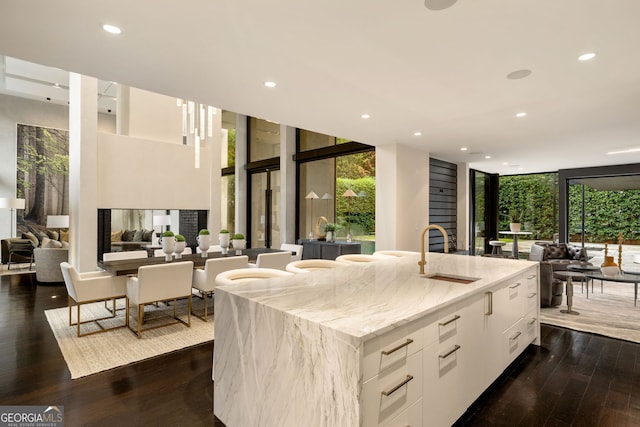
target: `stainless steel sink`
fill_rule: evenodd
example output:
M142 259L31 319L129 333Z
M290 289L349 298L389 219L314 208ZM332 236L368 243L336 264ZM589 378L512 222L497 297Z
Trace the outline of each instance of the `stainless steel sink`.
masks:
M451 275L440 273L433 273L435 274L424 275L421 277L428 279L443 281L462 284L469 284L479 280L479 278L467 277L461 276Z

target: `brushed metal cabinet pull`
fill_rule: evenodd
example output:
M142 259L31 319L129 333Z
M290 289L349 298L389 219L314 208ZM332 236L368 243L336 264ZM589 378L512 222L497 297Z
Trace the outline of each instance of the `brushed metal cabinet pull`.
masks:
M521 284L522 283L518 282L514 285L509 287L510 289L514 289L519 287Z
M532 293L528 295L528 297L529 299L534 297L538 294L536 293Z
M485 293L487 296L488 300L488 304L487 311L485 314L486 315L492 315L493 313L493 292L489 291Z
M528 276L527 279L530 280L536 277L536 275L530 275L532 276Z
M400 388L405 385L414 378L412 375L406 375L406 378L401 382L390 390L386 391L384 390L380 393L385 396L389 396Z
M440 358L444 359L448 357L452 354L458 351L461 347L460 345L455 345L454 348L449 351L443 355L439 355L439 359Z
M459 315L455 315L453 318L443 323L439 323L440 326L445 326L451 323L456 321L456 320L460 319L460 317Z
M390 350L383 350L381 353L384 355L389 355L414 342L412 339L407 339L406 342L401 344L396 347L395 347Z
M512 341L517 339L521 334L521 332L518 332L514 335L516 336L511 337L510 340Z
M534 318L527 324L530 326L534 324L535 324L535 323L537 319L538 318Z

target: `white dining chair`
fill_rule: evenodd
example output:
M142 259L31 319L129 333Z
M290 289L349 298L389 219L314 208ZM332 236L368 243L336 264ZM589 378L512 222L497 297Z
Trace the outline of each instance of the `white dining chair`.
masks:
M394 257L387 255L380 255L358 254L344 254L336 258L336 261L348 264L359 264L363 263L379 261L385 259L390 259Z
M303 247L302 245L291 244L287 243L283 243L280 247L281 250L285 250L291 252L292 254L291 261L298 261L302 259Z
M128 277L126 284L127 307L126 314L126 324L140 339L143 331L174 324L178 322L190 327L192 300L192 283L193 261L182 261L164 264L148 265L139 267L137 277ZM145 305L168 300L173 300L173 316L175 322L165 323L144 329L142 328L144 321L144 309ZM188 299L187 318L187 323L177 316L177 299ZM137 306L136 329L132 329L130 325L130 305Z
M103 253L103 261L123 260L128 259L134 259L147 258L148 254L146 250L138 250L134 251L109 252Z
M293 261L286 265L286 271L294 273L307 273L315 270L319 270L330 269L340 267L345 265L345 263L337 262L339 261L320 259L308 259L306 260Z
M208 253L213 252L222 252L222 249L220 245L211 245L208 249L207 251ZM196 253L200 254L202 251L198 245L196 248Z
M215 280L216 286L227 285L237 283L247 283L255 280L279 277L286 277L294 275L292 273L276 269L266 268L242 268L244 269L229 270L218 274Z
M193 274L193 280L192 287L201 294L204 301L204 316L199 316L193 312L193 314L207 322L208 304L207 297L213 294L215 289L215 279L217 275L225 271L236 269L249 268L249 258L246 256L239 256L220 258L212 258L207 260L203 269L194 269Z
M77 326L77 336L80 337L126 326L126 322L122 325L108 328L104 328L98 321L116 317L115 303L117 298L124 298L126 295L126 276L114 276L105 272L94 272L80 273L70 264L63 261L60 265L64 279L68 294L69 322L69 326ZM112 315L83 321L81 318L81 306L90 303L111 300L113 305ZM85 333L81 333L81 325L90 322L95 322L101 329ZM72 322L72 308L74 302L77 308L76 323Z
M256 259L255 266L257 268L268 268L281 270L285 270L288 263L290 263L292 259L292 254L288 250L283 252L279 252L265 253L258 254Z

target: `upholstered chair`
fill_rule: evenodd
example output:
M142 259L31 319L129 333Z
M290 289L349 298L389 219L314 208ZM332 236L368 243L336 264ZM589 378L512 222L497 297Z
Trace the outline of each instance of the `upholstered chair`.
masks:
M138 277L128 277L126 284L127 305L126 322L130 329L140 338L143 331L173 324L180 322L190 327L192 296L192 283L193 261L183 261L163 264L141 266L138 270ZM151 303L173 300L173 317L176 322L164 323L156 326L143 329L144 317L144 306ZM188 299L187 319L186 323L177 316L177 309L175 303L177 299ZM130 305L137 306L137 326L136 331L130 327Z
M380 254L376 255L362 254L346 254L337 257L336 261L348 264L357 264L371 262L379 261L385 259L390 259L394 258L393 256Z
M282 243L279 250L283 250L288 251L292 253L291 260L292 261L297 261L302 260L303 246L294 244ZM295 255L292 254L295 253Z
M292 273L276 269L266 268L245 268L241 269L231 270L218 274L215 280L216 286L227 285L237 283L247 283L255 280L279 277L286 277L294 275Z
M236 269L249 268L249 261L248 256L244 256L239 256L219 258L212 258L207 260L203 269L195 269L193 272L193 279L192 286L202 295L204 302L204 316L199 316L193 312L193 314L207 322L208 304L207 297L213 294L215 287L215 279L217 275L225 271Z
M293 261L286 266L286 271L294 273L307 273L315 270L319 270L330 269L340 267L344 267L345 263L337 262L339 261L320 259L308 259L306 260Z
M109 261L131 259L139 259L148 257L147 250L136 250L134 251L108 252L103 253L103 261Z
M290 263L292 259L292 254L288 251L283 252L279 252L265 253L258 254L256 260L255 267L260 268L268 268L281 270L285 270L288 263Z
M80 273L70 264L66 262L61 262L60 266L68 294L69 320L69 326L77 326L77 335L78 337L106 331L117 327L103 328L97 321L115 317L116 313L115 304L116 299L125 297L126 293L126 276L114 276L105 272L94 272ZM82 321L81 318L81 305L101 301L106 301L111 299L113 306L112 315L100 318ZM95 322L101 329L95 331L81 334L81 325L90 322ZM76 324L72 322L72 308L74 301L77 308ZM118 327L126 327L126 323Z

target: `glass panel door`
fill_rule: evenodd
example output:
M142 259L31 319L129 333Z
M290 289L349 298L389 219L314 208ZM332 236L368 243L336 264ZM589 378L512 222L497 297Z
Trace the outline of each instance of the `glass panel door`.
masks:
M251 206L250 210L251 232L250 238L251 247L279 247L280 241L280 170L268 170L263 172L256 172L251 175Z
M497 221L498 199L498 175L490 174L475 170L470 170L471 191L470 195L471 199L470 203L471 211L470 215L471 219L470 223L471 227L470 234L471 238L470 247L470 255L481 255L490 253L489 240L498 239Z

